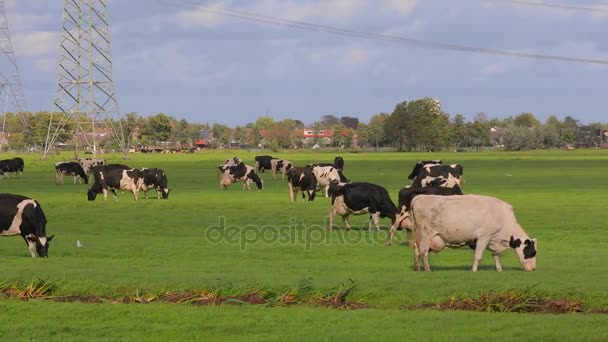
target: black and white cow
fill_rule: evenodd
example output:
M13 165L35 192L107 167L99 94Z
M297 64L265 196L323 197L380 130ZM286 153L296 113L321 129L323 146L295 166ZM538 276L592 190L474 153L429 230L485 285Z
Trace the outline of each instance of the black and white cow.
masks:
M155 168L141 168L140 171L139 186L139 190L144 191L145 198L148 199L147 192L149 190L154 189L157 195L157 199L161 199L161 194L163 199L168 199L169 195L171 189L168 186L168 182L166 174L163 169Z
M48 257L49 242L54 238L54 235L46 237L46 228L47 220L38 201L24 196L4 193L0 195L0 236L10 236L21 235L25 241L32 257Z
M227 189L227 186L233 183L239 182L243 182L243 191L246 187L250 192L251 188L251 183L255 183L258 189L261 190L263 189L263 182L256 173L254 167L246 165L242 162L235 165L228 165L220 166L220 189L224 190Z
M138 199L140 173L141 173L139 169L131 168L125 165L117 164L109 164L107 165L97 166L93 167L92 171L94 179L94 183L87 193L88 201L94 201L98 193L103 193L105 201L107 198L108 190L112 191L115 200L118 200L115 189L128 190L133 193L134 200Z
M80 164L75 162L55 162L56 178L56 184L64 184L63 179L64 175L69 175L74 176L74 185L78 181L80 185L82 178L87 185L89 178Z
M291 202L295 202L297 195L297 191L302 191L302 198L305 199L305 193L308 193L308 201L314 201L316 190L317 192L317 179L313 172L311 168L307 167L292 167L287 173L287 178L289 189L289 193Z
M402 228L407 230L407 242L410 247L413 247L412 230L409 210L411 209L411 203L414 198L419 195L439 195L444 196L459 195L463 195L460 186L456 185L452 188L448 187L426 187L422 188L418 187L406 187L400 190L398 197L399 201L396 219L390 230L389 236L386 242L386 245L390 245L393 237L397 229Z
M271 171L273 179L276 180L276 174L279 173L281 174L281 180L283 180L288 171L293 167L294 167L293 163L287 160L281 159L272 159L271 162Z
M421 172L423 167L426 165L435 165L442 164L442 160L428 160L426 161L421 161L417 162L411 172L408 176L408 179L412 180Z
M425 187L430 186L453 187L456 185L461 185L463 174L463 167L458 164L445 165L439 164L427 164L421 168L420 172L415 176L412 183L412 187Z
M255 156L254 161L255 159L255 164L254 166L257 171L263 173L267 170L271 170L272 165L271 164L271 159L277 159L273 157L268 155L264 155L260 156Z
M378 231L380 230L379 223L379 218L389 218L391 221L391 225L394 225L397 209L391 199L386 189L378 185L365 182L359 182L345 183L331 182L329 188L329 192L332 199L332 207L329 214L329 219L328 228L332 230L335 215L341 215L347 230L350 230L350 224L348 221L348 215L355 215L370 214L368 229L372 230L372 222Z
M328 191L330 182L335 181L340 182L342 178L346 178L341 176L337 169L332 166L323 166L313 165L311 169L317 180L317 185L323 193L325 197L329 197Z
M334 167L337 171L340 178L340 182L348 182L348 180L343 173L344 165L344 160L341 156L336 156L333 164L329 163L323 163L309 164L306 166L311 167L318 166L325 167L330 166Z
M82 167L84 169L85 173L89 174L92 172L92 168L96 166L102 166L107 164L106 160L101 158L80 158L79 157L78 162Z
M7 178L9 178L8 173L11 172L15 172L15 176L17 176L20 172L22 176L23 174L24 166L24 162L22 158L18 157L17 157L10 159L0 160L0 176L5 175L5 173Z

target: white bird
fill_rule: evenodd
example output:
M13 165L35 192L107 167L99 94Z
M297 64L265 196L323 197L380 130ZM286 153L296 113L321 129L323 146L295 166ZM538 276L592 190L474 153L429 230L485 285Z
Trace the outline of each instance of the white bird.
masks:
M77 240L76 245L76 247L80 248L83 247L83 246L79 240Z

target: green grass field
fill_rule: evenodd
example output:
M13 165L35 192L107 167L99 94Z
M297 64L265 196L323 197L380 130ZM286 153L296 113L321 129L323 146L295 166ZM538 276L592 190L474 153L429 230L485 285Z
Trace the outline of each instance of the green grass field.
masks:
M134 155L127 163L118 156L106 157L111 162L122 162L134 167L161 167L167 172L172 190L169 200L143 199L135 203L129 193L119 195L120 201L86 200L87 185L73 185L67 176L65 185L55 186L53 163L70 158L68 154L39 161L38 155L25 155L25 176L0 180L0 192L21 194L38 199L48 219L47 234L56 234L47 259L32 259L20 236L0 238L0 281L27 281L37 277L57 282L56 295L128 296L137 292L158 293L170 290L220 289L227 293L241 293L254 289L277 291L293 287L303 278L311 277L312 292L327 290L353 279L358 285L348 299L364 301L371 309L343 311L305 305L283 308L223 306L205 307L156 303L145 305L0 301L0 335L3 340L29 339L121 339L130 340L211 338L216 339L376 339L381 338L486 339L511 340L518 338L608 340L608 315L574 314L567 315L413 311L402 308L416 303L441 301L456 296L476 296L482 291L532 288L548 295L582 300L586 309L608 307L606 264L608 249L606 226L608 219L608 151L552 151L425 154L381 153L343 153L346 176L354 181L368 181L385 186L396 203L399 189L410 182L406 178L416 160L441 158L447 163L462 163L464 170L463 192L496 196L512 204L521 225L530 236L538 238L537 272L524 272L513 252L507 250L502 259L505 272L495 273L491 255L485 254L479 273L469 272L474 257L470 249L447 250L429 257L433 273L414 272L412 251L400 242L385 247L386 230L367 232L367 216L352 217L350 221L357 229L347 233L340 228L328 233L323 226L331 203L320 196L313 202L289 201L287 183L263 174L265 190L242 192L240 183L220 192L216 166L225 159L237 155L253 165L253 153L228 151L180 155ZM289 153L275 153L300 165L311 162L332 161L335 153ZM5 152L0 159L16 156ZM85 246L76 248L77 239Z

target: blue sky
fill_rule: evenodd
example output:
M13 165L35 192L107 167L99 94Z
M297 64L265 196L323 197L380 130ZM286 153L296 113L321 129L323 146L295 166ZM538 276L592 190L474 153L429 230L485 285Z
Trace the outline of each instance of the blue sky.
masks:
M382 41L361 39L260 24L211 14L197 9L197 4L244 11L350 29L446 43L602 60L608 61L608 12L573 11L501 4L497 1L471 0L309 0L232 0L216 1L194 0L109 0L115 82L121 111L149 115L161 112L193 121L236 125L251 122L268 113L277 120L289 117L311 123L324 114L356 116L365 121L378 112L392 112L396 103L428 96L440 99L443 110L451 114L461 113L471 120L478 111L501 118L529 111L542 120L552 114L562 118L569 114L585 123L597 121L608 122L608 66L528 59L431 49ZM6 4L13 42L30 110L50 110L55 92L62 0L7 0ZM591 6L608 9L608 4L595 1L564 1L558 3Z

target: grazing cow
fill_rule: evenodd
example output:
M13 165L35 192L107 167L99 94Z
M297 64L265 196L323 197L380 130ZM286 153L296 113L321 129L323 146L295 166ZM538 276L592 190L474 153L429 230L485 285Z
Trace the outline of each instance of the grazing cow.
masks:
M317 185L322 191L325 197L329 197L328 191L330 182L335 181L340 181L341 177L337 170L332 166L315 166L310 167L317 180Z
M148 190L153 189L156 191L157 199L161 199L161 194L163 199L168 199L169 195L171 189L168 186L168 182L167 177L163 169L156 168L140 168L139 189L140 191L144 191L145 198L148 199L147 192Z
M408 174L408 179L413 180L422 170L424 166L429 165L435 165L442 164L442 160L429 160L425 161L420 161L416 163L413 169L409 175Z
M316 190L317 192L317 179L312 171L312 169L308 167L292 167L287 173L287 178L289 189L289 193L291 202L295 202L297 195L297 191L302 191L302 198L304 199L307 192L309 201L314 201Z
M271 171L273 179L276 180L276 173L281 173L281 180L283 180L288 171L294 166L293 163L287 160L281 159L272 159L271 162Z
M233 183L239 182L243 181L243 191L246 187L250 192L251 188L251 183L255 183L258 189L261 190L263 189L263 182L256 173L254 167L246 165L242 162L235 165L230 165L220 166L220 170L221 172L220 177L220 189L227 190L227 186Z
M64 184L63 179L64 175L69 175L74 176L74 185L77 179L80 185L81 183L81 179L84 179L85 184L88 184L88 180L89 178L80 164L75 162L55 162L56 178L56 184Z
M412 187L424 187L436 185L444 187L453 187L461 184L463 173L463 167L458 164L447 165L437 164L425 164L413 180Z
M348 182L348 180L343 173L344 163L344 161L342 157L338 156L336 156L333 164L329 163L324 163L308 164L307 167L321 166L322 167L333 166L337 171L340 178L340 182Z
M329 214L329 229L332 230L334 218L336 214L341 215L347 230L350 230L350 224L348 221L348 215L353 215L370 214L370 218L367 229L372 230L372 221L378 231L380 230L379 223L379 218L390 218L392 224L394 224L397 210L386 189L378 185L364 182L340 183L334 181L330 183L329 190L332 200L332 207Z
M79 163L87 174L89 174L92 172L92 168L96 166L102 166L107 164L106 160L101 158L79 158L78 161Z
M6 174L6 178L8 178L8 172L15 172L15 176L17 176L20 172L22 176L23 174L24 166L24 162L22 158L18 157L14 157L16 158L1 160L0 163L0 176Z
M411 207L411 203L414 198L419 195L438 195L442 196L461 195L463 194L460 187L457 185L452 188L444 187L428 187L422 188L406 187L400 190L398 197L399 198L398 211L395 222L392 226L390 230L389 236L386 242L386 245L391 245L391 242L396 230L400 227L407 230L407 243L410 247L414 247L413 243L411 227L411 223L409 211Z
M261 156L255 156L254 161L255 159L255 169L259 172L264 173L266 169L267 170L271 170L271 159L276 159L271 156L267 155L263 155Z
M10 236L21 235L25 241L32 257L48 257L49 243L55 236L46 237L46 228L47 220L38 201L24 196L4 193L0 195L0 236Z
M107 200L108 190L112 191L113 196L115 200L118 200L115 190L118 189L132 191L135 202L138 198L140 180L140 170L128 167L129 166L118 164L109 164L107 165L95 166L92 170L94 179L94 183L87 193L88 199L90 201L94 201L98 193L103 193L104 200Z
M429 251L438 252L447 247L454 248L469 245L475 245L475 254L472 271L476 272L484 250L487 249L492 253L497 271L502 271L500 256L507 248L514 248L521 264L526 271L534 271L536 267L537 241L529 237L518 223L511 205L499 199L491 197L478 195L446 196L427 195L415 197L412 201L410 213L416 240L414 251L414 265L416 270L420 270L420 262L424 264L425 271L430 271L428 260Z

